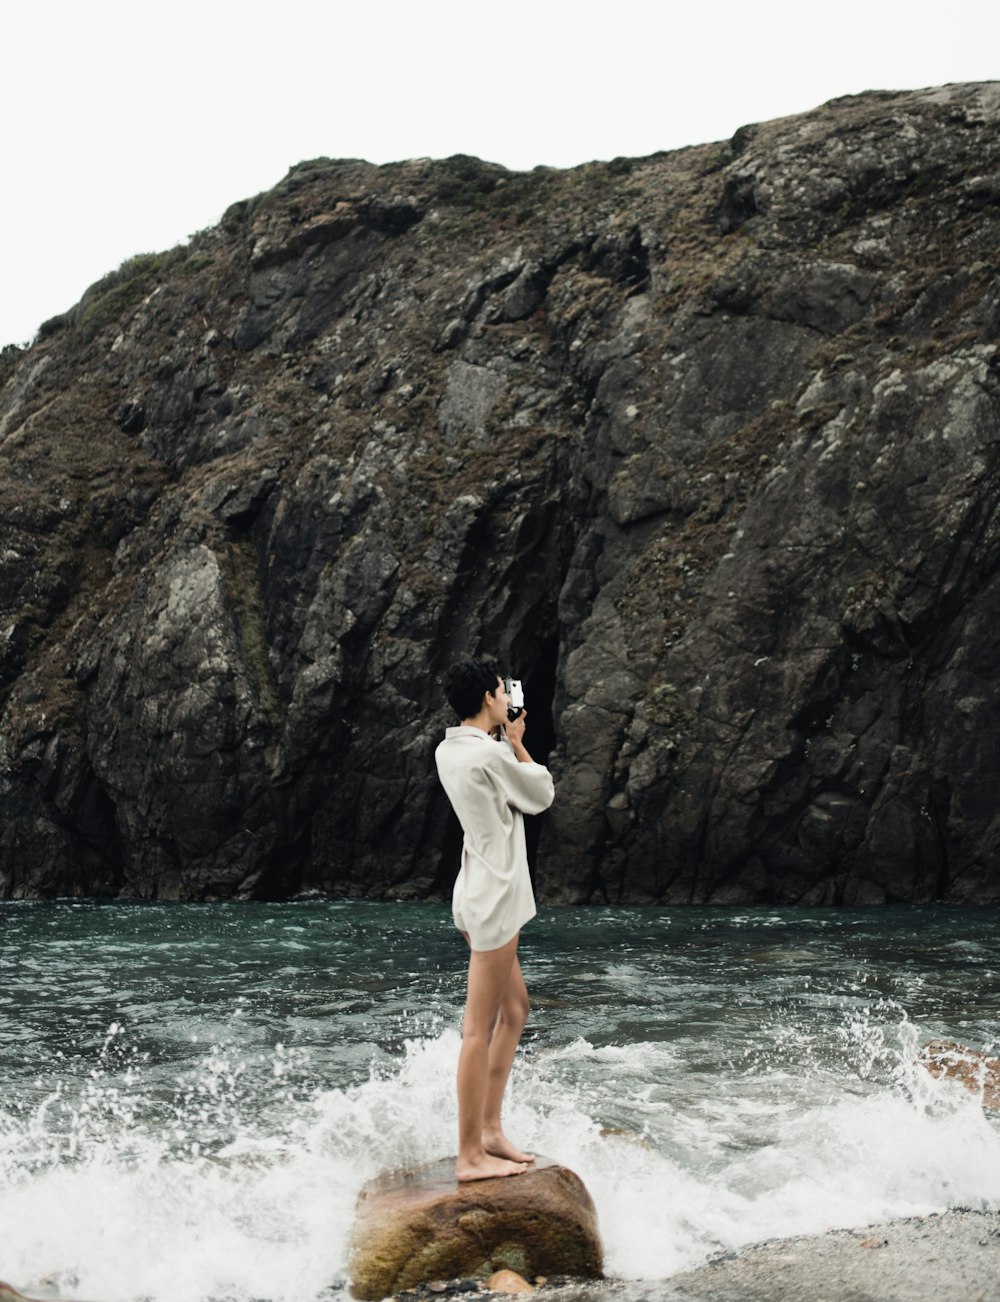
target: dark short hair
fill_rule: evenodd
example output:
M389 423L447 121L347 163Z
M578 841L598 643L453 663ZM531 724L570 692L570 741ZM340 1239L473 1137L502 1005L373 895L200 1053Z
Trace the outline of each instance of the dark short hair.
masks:
M500 673L495 662L491 660L464 660L454 665L445 675L444 686L446 699L460 719L470 718L478 714L486 691L495 696Z

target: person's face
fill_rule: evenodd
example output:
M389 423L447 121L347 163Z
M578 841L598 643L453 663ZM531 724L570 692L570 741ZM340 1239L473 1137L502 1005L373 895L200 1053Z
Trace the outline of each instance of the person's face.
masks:
M508 717L509 696L506 691L504 681L498 677L497 687L492 695L488 693L486 699L492 726L495 727L507 723Z

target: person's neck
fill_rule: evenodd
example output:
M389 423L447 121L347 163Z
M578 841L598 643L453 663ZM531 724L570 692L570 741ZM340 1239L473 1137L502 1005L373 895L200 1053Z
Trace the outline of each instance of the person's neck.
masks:
M489 735L493 730L494 726L487 711L484 709L475 716L468 718L462 720L462 726L471 727L475 728Z

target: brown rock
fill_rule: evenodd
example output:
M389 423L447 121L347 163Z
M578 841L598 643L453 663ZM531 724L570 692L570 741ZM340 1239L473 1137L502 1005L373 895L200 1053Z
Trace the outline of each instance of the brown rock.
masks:
M38 1300L30 1298L23 1294L8 1283L0 1280L0 1302L38 1302Z
M1000 1111L1000 1059L988 1057L979 1051L973 1050L953 1041L932 1041L923 1047L917 1061L936 1078L946 1077L958 1081L973 1093L981 1094L984 1107Z
M516 1272L508 1269L504 1269L496 1272L490 1276L487 1282L487 1287L490 1291L508 1294L525 1293L530 1293L534 1291L534 1287Z
M0 1280L0 1302L37 1302L37 1300L29 1298L16 1289L8 1283Z
M454 1177L454 1157L412 1171L387 1173L368 1183L360 1193L351 1243L349 1270L352 1296L370 1302L433 1279L489 1278L500 1272L516 1272L522 1279L540 1274L593 1278L602 1277L603 1253L593 1202L579 1177L568 1169L541 1157L528 1172L515 1177L460 1183Z
M0 1302L32 1302L26 1297L6 1282L0 1281Z

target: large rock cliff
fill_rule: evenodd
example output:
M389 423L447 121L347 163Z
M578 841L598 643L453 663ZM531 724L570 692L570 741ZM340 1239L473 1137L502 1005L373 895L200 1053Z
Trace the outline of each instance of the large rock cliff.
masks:
M95 893L164 898L274 897L306 889L379 896L447 892L456 866L456 834L433 771L432 750L447 719L436 678L454 657L488 650L527 681L530 745L557 775L557 804L542 822L536 886L543 900L777 902L1000 901L1000 526L1000 278L1000 83L838 100L800 117L740 129L728 144L576 168L515 173L465 157L387 166L317 159L174 252L131 259L0 366L0 896Z

